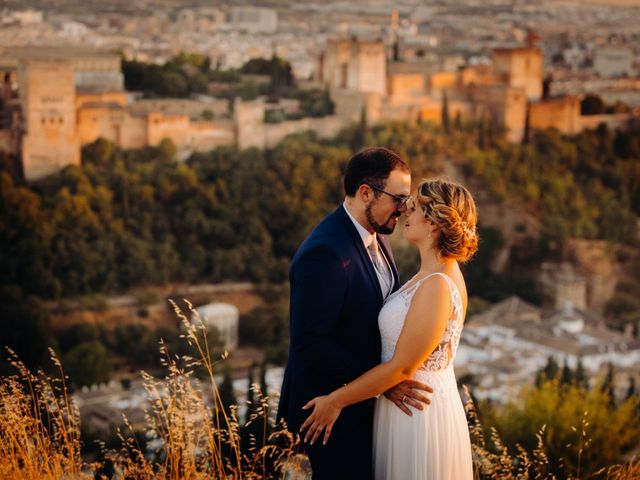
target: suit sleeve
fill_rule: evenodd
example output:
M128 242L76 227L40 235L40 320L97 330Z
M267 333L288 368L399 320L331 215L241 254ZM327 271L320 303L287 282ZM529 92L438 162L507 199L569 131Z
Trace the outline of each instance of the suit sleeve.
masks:
M341 383L348 383L377 364L353 353L335 340L334 331L340 327L339 322L341 312L348 288L348 284L346 267L338 256L327 247L319 247L307 252L297 259L292 275L291 333L293 348L297 355L319 371L334 378Z

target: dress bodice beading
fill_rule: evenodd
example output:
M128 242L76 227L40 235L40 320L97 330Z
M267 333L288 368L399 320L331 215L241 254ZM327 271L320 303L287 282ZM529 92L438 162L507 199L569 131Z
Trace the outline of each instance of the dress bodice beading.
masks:
M412 301L413 296L421 284L428 278L434 275L440 275L446 280L449 287L451 302L451 313L446 328L438 345L418 370L437 371L446 369L452 362L458 347L463 325L463 308L461 296L457 286L447 275L437 272L417 281L406 289L406 285L388 297L379 315L378 322L381 335L382 349L381 362L386 362L392 358L399 337Z

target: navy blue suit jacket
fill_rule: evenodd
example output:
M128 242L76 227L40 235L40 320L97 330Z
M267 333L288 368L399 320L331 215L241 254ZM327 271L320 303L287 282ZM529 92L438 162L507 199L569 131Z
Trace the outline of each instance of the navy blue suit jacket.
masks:
M277 418L286 419L290 431L297 432L310 412L302 410L302 406L314 397L327 394L349 382L380 363L381 344L377 320L383 301L380 285L368 253L355 226L342 206L324 219L301 245L293 258L290 270L290 342L289 359L285 372ZM393 291L398 288L398 275L387 238L377 234L378 241L392 268L394 279ZM337 421L345 423L358 417L362 423L363 415L357 415L358 408L363 408L367 402L362 402L344 409ZM339 443L348 439L334 438L336 429L330 441ZM358 429L359 425L351 425L346 430Z

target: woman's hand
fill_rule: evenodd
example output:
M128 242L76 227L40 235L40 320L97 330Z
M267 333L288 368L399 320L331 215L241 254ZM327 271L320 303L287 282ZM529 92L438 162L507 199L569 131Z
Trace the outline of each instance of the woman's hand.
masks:
M300 430L301 434L308 428L304 441L310 441L311 446L317 440L324 430L323 445L327 443L333 427L343 407L337 405L331 394L327 396L320 396L313 399L306 404L303 408L305 410L314 407L313 411L303 424Z

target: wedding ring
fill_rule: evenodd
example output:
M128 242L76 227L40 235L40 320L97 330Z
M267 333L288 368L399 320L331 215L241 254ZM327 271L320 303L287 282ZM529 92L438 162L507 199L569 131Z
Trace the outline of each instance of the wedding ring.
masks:
M403 395L401 402L404 403L405 401L406 395Z

